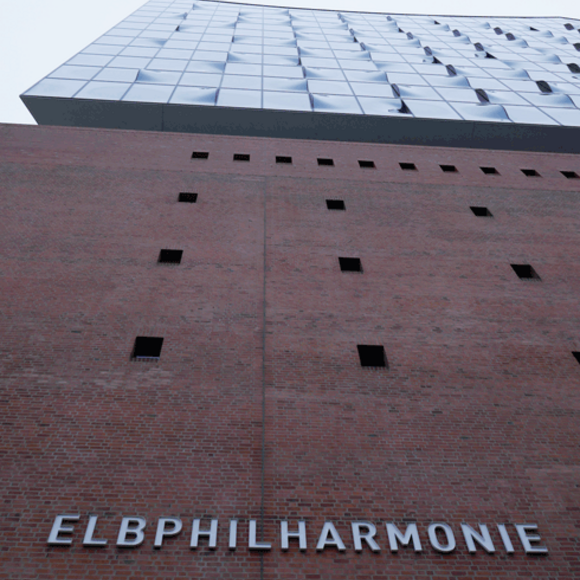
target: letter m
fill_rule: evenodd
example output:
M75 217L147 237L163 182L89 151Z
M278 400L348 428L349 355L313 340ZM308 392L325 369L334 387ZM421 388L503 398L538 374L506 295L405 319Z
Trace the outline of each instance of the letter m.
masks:
M408 525L404 535L394 523L386 523L387 533L391 552L397 552L399 543L404 546L408 546L411 541L412 541L415 552L421 552L422 550L421 544L416 524L413 523Z

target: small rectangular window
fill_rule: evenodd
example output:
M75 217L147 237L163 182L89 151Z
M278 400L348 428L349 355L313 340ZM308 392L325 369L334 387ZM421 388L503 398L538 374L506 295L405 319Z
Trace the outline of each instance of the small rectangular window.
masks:
M208 159L209 155L209 152L194 151L192 154L192 159Z
M541 177L539 173L534 169L521 169L521 171L525 176L530 177Z
M158 260L159 263L180 264L182 258L183 250L161 249Z
M540 280L539 276L532 266L528 264L511 264L511 266L514 271L520 279L527 279Z
M152 361L159 360L164 338L160 337L152 337L138 336L135 340L134 346L131 358L135 360L150 360Z
M334 166L334 160L330 158L318 158L317 161L319 166Z
M198 193L180 192L178 198L178 202L187 203L196 203L197 201Z
M561 171L562 175L568 179L576 179L580 178L580 177L576 172L572 171Z
M399 163L401 169L407 171L416 171L417 169L415 164L413 163Z
M362 266L360 258L352 257L339 257L340 268L342 272L362 272Z
M236 161L242 161L249 162L250 160L250 154L245 154L237 153L233 155L233 160Z
M327 199L326 201L327 209L332 210L345 210L345 204L343 200L333 199Z
M489 175L499 175L499 173L495 167L480 167L481 170L484 174Z
M479 206L470 206L470 208L474 215L478 217L493 217L491 213L487 207Z
M360 168L376 168L374 161L366 160L358 160L358 161Z
M380 345L357 345L358 352L361 366L366 367L388 367L387 357L386 356L384 346Z
M454 173L458 172L456 166L452 165L440 165L441 170L444 172L450 172Z
M276 163L279 164L292 164L292 157L288 156L276 156Z

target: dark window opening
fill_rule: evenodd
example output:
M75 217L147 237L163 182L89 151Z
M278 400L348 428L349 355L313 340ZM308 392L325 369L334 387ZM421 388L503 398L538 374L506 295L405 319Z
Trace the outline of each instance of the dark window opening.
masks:
M413 163L399 163L401 169L403 170L412 171L416 171L417 169L415 164Z
M528 177L540 177L540 174L534 169L523 169L521 170L524 175Z
M374 161L364 160L360 160L358 161L360 168L376 168Z
M539 276L532 266L528 264L511 264L511 266L514 271L520 279L531 279L540 280Z
M319 166L334 166L334 160L329 158L318 158L317 161Z
M495 167L480 167L481 170L484 174L489 175L499 175L499 173Z
M444 172L454 172L452 173L458 172L456 166L452 165L440 165L441 170Z
M562 175L568 179L576 179L580 178L580 177L576 172L572 171L561 171Z
M362 266L360 258L339 257L340 268L342 272L362 272Z
M578 363L580 364L580 352L576 351L572 351L572 354Z
M205 152L195 151L192 154L192 159L208 159L209 155L209 152Z
M563 26L568 30L574 30L574 26L570 23L567 23Z
M345 204L343 200L333 199L327 199L326 201L327 209L332 210L345 210Z
M150 337L138 336L135 340L134 346L131 358L135 360L159 360L164 338L160 337Z
M479 206L470 206L470 208L474 215L478 217L493 217L491 213L487 207Z
M281 164L292 164L292 157L288 156L276 156L276 163Z
M198 193L180 192L178 198L178 202L189 203L196 203L197 201Z
M361 366L366 367L388 367L388 363L383 345L357 345L358 352Z
M161 263L180 264L182 258L183 250L162 249L159 255L158 262Z
M249 162L250 160L250 156L249 154L245 154L237 153L233 155L233 160L236 161L244 161Z

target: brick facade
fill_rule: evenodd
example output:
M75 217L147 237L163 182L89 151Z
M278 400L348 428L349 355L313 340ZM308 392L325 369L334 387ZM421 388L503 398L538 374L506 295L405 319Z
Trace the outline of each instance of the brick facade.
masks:
M1 314L0 369L3 408L1 578L24 579L375 580L453 578L528 578L570 580L580 575L579 365L572 352L580 351L580 179L567 179L561 171L580 172L578 156L458 149L5 125L0 126L0 181L2 188L0 279ZM384 523L417 523L423 552L403 547L391 555ZM147 518L144 544L131 550L114 546L123 515ZM217 550L188 548L193 518L219 519ZM468 554L460 524L487 524L497 552ZM435 521L450 524L458 543L454 553L440 554L430 546L426 528ZM354 552L350 525L356 521L373 522L381 552ZM71 547L46 544L56 515L79 514ZM280 520L306 521L308 548L302 553L293 539L287 553L280 549ZM513 525L536 523L548 556L525 554ZM136 336L164 337L159 361L131 360ZM389 368L361 368L356 345L384 345ZM158 517L182 518L184 531L153 549ZM315 551L324 521L333 521L347 549ZM90 514L99 516L95 537L108 539L107 548L82 547L83 536ZM248 519L256 519L259 539L273 543L270 551L248 550ZM181 264L158 264L160 249L183 249ZM338 257L360 257L364 272L340 272ZM541 279L520 280L509 264L531 264ZM228 550L229 520L239 519L237 551ZM496 524L505 524L516 552L506 554ZM177 203L179 192L197 192L197 203ZM346 210L327 210L326 199L343 199ZM486 207L493 217L476 217L469 206ZM359 168L358 160L373 160L376 169ZM190 158L193 151L209 152L208 160ZM334 159L334 166L318 166L318 157ZM292 156L292 164L275 163L275 156ZM417 171L402 171L400 162L415 163ZM235 153L250 154L250 161L232 161ZM521 169L536 169L540 177L525 177ZM498 175L486 175L479 167L496 167ZM458 172L442 172L444 164L455 165Z

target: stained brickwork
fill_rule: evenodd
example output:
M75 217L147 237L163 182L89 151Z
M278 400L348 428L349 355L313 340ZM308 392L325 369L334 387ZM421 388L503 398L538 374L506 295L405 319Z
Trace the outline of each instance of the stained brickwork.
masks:
M570 580L580 575L580 470L578 444L580 367L571 352L580 350L580 181L566 178L560 171L580 171L578 157L562 155L5 125L0 127L0 244L2 452L2 512L0 577L13 579L113 579L364 580L455 578L532 578ZM391 555L384 523L392 521L401 528L416 521L424 551L416 554L409 546ZM219 518L218 549L189 548L192 518ZM130 550L115 547L122 516L146 517L144 545ZM460 524L488 524L497 553L467 552ZM55 518L58 514L80 514L70 548L46 545ZM446 556L432 550L426 528L433 522L448 522L455 534L458 549ZM536 522L548 556L525 555L513 525ZM381 552L353 551L352 521L374 522ZM293 539L288 552L280 551L279 521L287 519L294 530L299 519L306 520L308 548L302 553ZM130 360L136 336L164 337L160 360ZM356 344L384 345L389 368L361 368ZM184 531L153 549L157 518L181 517ZM333 521L347 549L315 551L324 521ZM90 514L99 516L95 537L108 539L105 549L81 546ZM273 543L270 552L248 551L248 519L257 520L258 539ZM340 272L339 256L360 256L364 272ZM183 249L181 264L158 264L160 249ZM541 280L520 280L509 264L531 264ZM516 553L506 555L496 524L506 524ZM238 549L228 550L229 519L239 519ZM329 211L326 199L344 199L346 211ZM180 191L198 193L196 203L177 203ZM469 206L487 207L493 217L475 217ZM233 162L234 153L250 154L250 163ZM534 167L542 177L531 179L520 170ZM191 158L193 150L210 152L207 160ZM401 171L400 162L416 163L417 171ZM335 166L319 166L316 158L332 158ZM376 169L360 168L358 160L374 161ZM442 172L440 165L456 165L457 173ZM276 156L292 157L292 163L276 164ZM495 167L500 174L484 174L479 167Z

